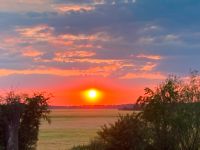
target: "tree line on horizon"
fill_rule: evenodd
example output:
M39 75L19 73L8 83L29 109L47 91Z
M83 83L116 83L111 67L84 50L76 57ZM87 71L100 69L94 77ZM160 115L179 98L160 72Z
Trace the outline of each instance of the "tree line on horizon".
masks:
M144 96L140 96L137 101L137 105L142 109L137 112L133 111L132 114L128 114L124 116L119 116L118 120L114 123L109 125L104 125L101 130L97 132L97 136L87 145L81 145L75 146L70 150L196 150L200 149L200 77L197 71L193 71L191 74L190 79L186 80L187 79L182 80L175 76L170 76L164 81L155 88L156 89L145 88L145 92Z

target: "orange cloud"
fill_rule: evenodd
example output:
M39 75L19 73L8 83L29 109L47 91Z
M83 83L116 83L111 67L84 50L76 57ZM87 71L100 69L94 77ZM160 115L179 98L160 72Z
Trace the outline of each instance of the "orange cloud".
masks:
M63 40L55 37L54 39L53 36L49 42L51 44L56 46L60 45L69 46L74 46L74 42L69 40L65 41L67 40Z
M162 59L162 57L158 55L146 55L142 54L135 57L140 58L145 58L154 60L158 60Z
M77 48L94 48L95 46L91 44L87 44L83 45L77 45ZM98 46L97 45L97 47L98 47Z
M66 52L59 52L55 53L56 57L55 59L59 60L60 58L73 57L90 57L95 55L96 53L95 52L81 51L68 51Z
M150 71L157 66L157 64L149 62L147 62L147 64L143 66L140 70L145 71Z
M17 28L16 30L23 38L27 38L41 41L47 41L51 39L52 37L52 33L54 29L53 28L48 26L49 25L36 25L38 26L23 28Z
M5 76L15 74L23 74L27 75L32 74L46 74L50 75L67 76L101 76L105 77L110 75L112 73L113 69L110 69L114 66L110 66L108 67L102 67L90 68L85 70L73 69L68 69L62 70L64 69L48 68L35 69L19 70L1 69L0 70L0 76ZM115 70L118 68L114 69Z
M65 39L71 40L75 40L73 41L78 40L88 40L93 41L97 39L97 36L93 35L86 35L82 34L78 35L69 34L65 34L58 37L62 38L60 39L64 39L67 40Z
M52 60L47 60L50 62L54 61L57 62L64 62L68 63L66 62L74 63L72 62L84 63L101 64L110 65L114 65L116 64L120 67L118 68L127 67L132 67L135 66L131 63L127 62L124 60L107 59L103 59L89 58L84 58L86 55L91 56L96 54L94 53L86 53L83 55L82 53L82 58L73 58L71 57L76 57L74 56L66 55L61 53L57 53L57 56ZM39 62L41 62L39 61L43 62L43 60L39 59L35 60ZM78 57L78 54L77 56Z
M127 66L130 66L130 64L121 61L121 62L113 60L107 60L107 63L106 63L102 60L98 63L105 63L100 66L95 67L91 67L87 69L82 70L80 69L62 69L43 67L38 67L38 69L33 69L19 70L1 69L0 70L0 76L5 76L13 74L46 74L50 75L67 76L101 76L106 77L110 75L115 71ZM44 62L48 62L48 60L44 60ZM35 60L39 59L40 58L36 58ZM29 55L33 55L32 53Z
M35 57L43 55L43 52L39 51L40 50L36 50L31 46L29 46L25 48L22 50L22 55L24 56L31 57Z
M112 40L112 36L111 38L107 33L102 32L98 32L94 34L68 34L54 35L54 28L47 25L39 25L31 27L16 28L16 31L19 33L20 37L19 36L20 42L26 42L30 43L39 42L47 42L52 45L56 46L61 45L81 48L81 46L85 48L89 48L93 47L93 45L89 43L84 46L84 45L80 43L78 44L74 42L78 41L76 42L83 41L87 41L91 42L96 41L108 41ZM99 45L96 47L100 47ZM80 47L77 46L81 45L80 46Z
M32 50L27 50L29 51L24 51L23 54L23 56L34 57L42 55L43 53L38 51Z
M58 5L54 6L54 9L60 12L69 12L74 11L78 12L85 11L91 11L95 9L95 7L91 5L77 5L79 4L75 5L71 4L72 5Z
M100 74L96 72L91 72L91 70L80 70L74 69L68 70L64 70L52 68L45 68L43 69L35 69L19 70L14 70L4 69L0 69L0 76L5 76L15 74L26 74L24 75L33 74L46 74L50 75L67 76L83 76L96 75L105 76L105 74L104 73Z
M99 40L100 41L106 41L111 40L111 37L106 33L102 32L98 32L98 33L88 35L84 34L76 34L78 35L70 34L64 34L59 36L58 38L65 40L74 40L72 41L81 40L95 41Z
M119 69L123 67L119 64L117 63L116 63L114 64L113 64L96 67L89 69L90 72L95 72L100 74L104 74L104 76L108 76L112 74L113 72L118 70Z
M120 78L123 79L140 79L138 78L145 79L150 79L155 80L153 79L160 80L167 78L166 77L166 76L158 72L154 73L129 73L125 75L122 77Z
M60 12L66 12L75 11L79 12L84 11L91 11L95 9L95 7L90 5L58 5L54 7L56 8L55 9L59 11Z

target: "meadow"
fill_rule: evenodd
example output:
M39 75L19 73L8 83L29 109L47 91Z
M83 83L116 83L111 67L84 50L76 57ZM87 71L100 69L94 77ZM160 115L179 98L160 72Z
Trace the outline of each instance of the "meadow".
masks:
M130 113L130 111L123 111L115 109L53 109L50 114L51 118L51 125L44 121L43 120L40 128L38 146L37 150L67 150L74 146L75 145L85 144L89 142L92 138L96 136L96 132L100 129L102 125L112 123L116 120L119 115L120 114L124 115L128 113Z

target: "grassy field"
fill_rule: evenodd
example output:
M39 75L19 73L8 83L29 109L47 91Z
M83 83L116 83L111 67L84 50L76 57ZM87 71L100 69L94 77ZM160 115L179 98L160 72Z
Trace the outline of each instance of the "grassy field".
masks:
M38 145L38 150L67 150L74 146L74 145L85 144L96 135L96 131L99 130L102 125L114 122L119 114L123 114L130 113L130 111L122 111L111 109L54 109L51 113L51 118L52 122L50 125L46 122L42 122L40 129Z

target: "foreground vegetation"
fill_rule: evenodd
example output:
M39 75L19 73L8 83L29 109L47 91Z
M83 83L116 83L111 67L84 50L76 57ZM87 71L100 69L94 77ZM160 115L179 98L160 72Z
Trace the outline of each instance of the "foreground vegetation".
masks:
M31 97L30 97L26 95L18 95L13 92L9 92L6 96L1 97L0 106L0 149L3 150L35 150L37 145L38 135L41 118L43 118L48 121L50 121L48 117L49 111L50 113L49 107L47 102L49 98L50 97L45 97L44 94L35 94Z
M51 124L47 124L49 123L45 121L42 121L40 128L39 134L39 138L37 146L38 150L68 150L74 146L80 144L80 145L84 144L88 144L88 142L96 136L96 132L99 130L102 125L110 123L114 123L117 119L119 115L119 114L124 115L129 114L127 113L132 113L132 111L125 111L114 109L52 109L50 115L51 120Z
M149 88L145 88L145 95L140 97L136 103L141 107L141 112L129 114L125 116L120 116L117 122L110 125L104 125L98 133L97 137L92 140L89 145L82 145L72 148L72 150L195 150L200 149L200 79L196 72L192 72L191 76L189 81L185 80L181 80L176 77L171 76L157 87L153 90Z

